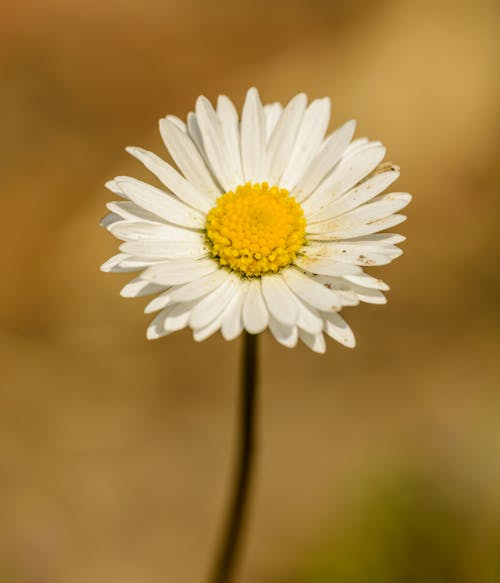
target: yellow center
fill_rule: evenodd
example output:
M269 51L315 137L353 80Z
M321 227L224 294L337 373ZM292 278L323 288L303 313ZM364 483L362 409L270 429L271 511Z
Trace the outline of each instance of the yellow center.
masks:
M306 223L302 208L286 190L275 186L271 187L266 183L258 184L247 183L218 197L216 206L207 214L206 229L208 238L211 244L213 256L221 266L226 266L249 277L275 273L295 260L297 253L305 241L305 229Z

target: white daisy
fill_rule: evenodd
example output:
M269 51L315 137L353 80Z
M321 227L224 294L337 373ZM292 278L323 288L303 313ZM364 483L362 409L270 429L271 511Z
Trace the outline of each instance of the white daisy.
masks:
M125 298L157 294L145 309L146 313L159 312L146 331L149 339L159 338L190 325L199 342L219 330L227 341L236 338L244 329L255 335L268 327L278 342L292 348L300 339L315 352L325 352L324 333L348 347L355 346L354 334L338 312L345 306L353 306L361 302L384 304L387 285L364 272L363 267L388 264L402 253L396 245L405 239L399 235L379 232L401 223L406 218L397 213L411 201L408 193L380 194L400 176L397 167L382 163L386 150L381 143L363 138L352 141L356 122L350 120L325 138L330 116L330 99L317 99L308 104L305 94L298 94L284 107L277 103L262 106L257 89L248 90L240 119L232 101L220 95L215 110L205 96L197 99L195 114L190 112L185 123L172 115L160 120L160 133L179 171L153 153L132 146L126 150L140 161L163 183L161 189L127 176L119 176L105 185L124 200L109 203L103 225L122 242L119 253L102 266L103 272L141 271L140 275L120 291Z

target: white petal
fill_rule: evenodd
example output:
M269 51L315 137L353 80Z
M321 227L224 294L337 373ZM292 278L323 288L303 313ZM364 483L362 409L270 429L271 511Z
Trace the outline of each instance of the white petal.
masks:
M347 156L360 149L368 144L369 144L369 139L365 137L361 137L356 139L352 141L346 149L344 156Z
M333 241L363 237L369 235L391 228L401 223L407 219L405 215L396 214L372 222L366 223L361 222L357 224L352 224L340 226L333 231L324 233L313 234L309 234L308 239L322 241L320 240Z
M326 205L322 209L318 209L308 217L308 222L316 222L329 219L344 214L369 201L382 192L396 180L399 176L399 171L391 171L379 173L368 179L346 193L339 198Z
M187 180L214 201L221 193L220 188L216 185L209 170L195 144L189 136L168 120L162 119L160 122L160 132L166 146L175 162Z
M270 330L277 341L281 344L289 348L293 348L297 344L298 338L298 331L297 326L293 325L286 325L271 317L269 322L269 326Z
M324 332L333 339L347 347L354 348L356 344L354 335L351 329L340 315L336 313L325 314Z
M125 269L130 271L134 271L145 268L150 266L155 265L164 261L164 259L147 259L142 257L128 256L123 259L120 265Z
M352 138L356 124L353 119L339 128L329 136L324 145L294 189L292 193L298 201L302 201L315 190L315 189L340 159Z
M280 186L291 191L302 177L320 148L324 136L328 126L330 114L330 101L327 97L312 102L305 112L289 162L284 172L280 181Z
M167 306L164 310L159 313L151 323L147 330L147 335L148 339L155 339L181 329L187 326L190 314L194 304L175 304Z
M196 113L190 111L187 116L187 135L191 138L202 157L203 160L214 181L218 187L220 187L212 169L204 147L203 139Z
M254 278L250 280L247 293L243 307L242 313L243 323L246 330L253 334L261 333L267 326L269 321L269 314L262 295L260 278Z
M171 298L169 292L169 288L167 290L156 297L147 304L144 310L145 313L152 313L164 309L168 305L172 304Z
M225 137L220 120L209 101L201 95L196 102L196 113L198 122L201 132L204 148L211 167L225 191L231 190L243 182L243 177L241 173L234 164L234 157L230 155L226 143Z
M301 93L293 98L287 105L283 111L270 138L267 151L268 163L266 178L271 185L278 184L283 173L289 162L290 158L301 122L307 105L307 98L305 94Z
M100 227L107 228L118 221L122 221L122 217L114 213L109 213L102 218L99 224Z
M145 222L157 224L164 224L164 221L154 214L144 209L133 202L129 201L113 201L106 204L108 209L117 214L127 221L141 222Z
M187 133L187 130L186 123L178 117L173 115L168 115L164 118L169 121L175 125L181 130Z
M341 302L337 294L320 283L296 269L289 268L282 271L282 275L286 283L295 294L308 304L322 311L327 311L338 310L341 306Z
M401 243L405 241L406 237L398 234L390 233L378 233L350 239L349 243L356 243L372 245L396 245Z
M358 305L360 300L357 295L352 289L352 285L342 277L321 275L322 276L316 276L316 280L335 292L339 296L342 306L354 306Z
M213 205L213 201L189 182L169 164L153 153L138 147L127 147L126 151L143 163L149 170L155 174L162 183L182 201L186 204L205 213L208 212Z
M306 346L316 353L323 354L326 352L326 345L324 337L322 333L314 335L308 333L302 330L299 331L299 336Z
M162 218L167 221L182 226L192 228L204 228L205 222L205 218L202 213L185 205L166 192L138 180L127 177L121 177L116 179L120 186L130 199L138 205Z
M232 340L239 336L243 329L242 311L249 283L247 280L241 280L239 288L228 305L222 316L222 326L221 331L224 338L228 341Z
M272 134L277 123L282 113L283 109L282 105L277 102L270 104L268 104L263 107L265 116L266 124L266 137L268 141Z
M222 269L218 269L218 270L198 279L196 279L186 284L173 288L169 294L172 300L176 302L190 302L201 298L211 293L216 289L223 285L229 276L229 271Z
M194 303L184 303L182 304L175 304L166 308L169 312L165 320L164 327L169 331L176 331L181 329L187 326L191 312L194 307Z
M120 293L121 296L130 298L135 297L140 297L144 296L158 293L164 291L165 286L152 283L144 280L140 278L136 278L125 285L122 289Z
M314 335L321 333L323 326L323 320L318 311L306 304L296 296L296 301L299 307L299 317L297 323L298 327L307 332Z
M234 105L230 99L223 95L219 95L217 103L217 114L220 120L228 154L231 159L231 166L236 172L241 184L243 183L243 176L240 147L240 133L238 113Z
M202 244L204 241L203 235L198 231L194 231L171 225L148 222L131 222L122 220L110 226L108 230L117 238L126 241L165 241L195 243Z
M147 329L147 338L151 340L160 338L172 332L166 330L164 324L166 318L168 314L168 309L165 309L156 316L149 325Z
M357 266L336 262L328 258L310 256L301 256L296 258L295 263L297 266L311 273L336 276L337 275L353 275L362 273L361 268Z
M347 191L373 171L378 166L385 156L385 149L382 145L371 144L348 156L343 156L335 168L302 205L307 218L327 205Z
M312 234L323 233L331 233L340 230L344 231L351 227L355 227L361 224L370 224L381 219L383 219L395 213L408 205L411 200L411 196L406 193L391 193L381 197L377 197L374 201L363 205L343 215L324 221L307 225L307 232Z
M104 272L117 272L130 271L130 269L123 269L119 267L124 258L130 257L124 253L120 253L113 256L100 266L100 270Z
M154 264L158 263L158 260L150 260L131 256L126 253L120 253L112 257L101 266L101 270L105 272L122 273L132 272L141 270Z
M256 88L251 88L247 93L242 112L241 127L241 150L243 170L245 181L256 182L261 182L265 180L266 162L266 132L264 111Z
M141 275L142 278L152 282L164 285L177 285L186 283L202 277L219 269L218 264L210 259L201 259L196 261L188 260L173 261L154 265L145 270Z
M299 310L293 294L280 275L269 275L262 277L262 291L268 310L275 320L286 326L292 326L296 324L299 314Z
M204 327L198 328L193 331L193 337L195 341L200 342L206 339L212 335L220 329L222 321L222 314L221 314L211 322Z
M239 277L232 273L227 278L222 285L206 296L194 307L189 320L190 326L195 329L202 328L206 326L221 314L238 289L239 283Z
M380 291L376 289L370 289L356 285L351 282L351 288L357 295L360 301L367 303L374 304L384 304L388 302L384 294Z
M386 283L379 279L373 277L365 273L358 275L347 275L342 277L348 282L355 284L362 287L373 289L377 289L383 291L388 291L389 287Z
M307 257L314 259L322 259L337 262L363 266L384 265L389 263L402 254L401 250L395 246L371 245L360 243L339 242L335 243L329 242L325 242L322 244L311 244L306 247Z
M200 241L196 242L187 241L163 240L139 240L135 241L128 241L120 245L120 251L140 257L156 259L174 260L187 258L192 259L199 259L203 257L208 257L209 250L207 246Z
M126 199L126 196L122 191L118 184L117 184L115 180L110 180L105 183L105 187L109 190L115 194L119 195L121 197L125 197Z

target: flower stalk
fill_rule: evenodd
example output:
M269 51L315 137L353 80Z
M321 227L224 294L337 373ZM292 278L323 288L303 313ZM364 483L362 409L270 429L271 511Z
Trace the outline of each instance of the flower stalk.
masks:
M242 341L240 395L240 412L238 458L232 497L228 511L227 521L221 544L210 583L228 583L233 580L235 566L241 542L251 482L252 464L255 453L256 392L258 371L257 364L257 345L258 335L254 335L244 332Z

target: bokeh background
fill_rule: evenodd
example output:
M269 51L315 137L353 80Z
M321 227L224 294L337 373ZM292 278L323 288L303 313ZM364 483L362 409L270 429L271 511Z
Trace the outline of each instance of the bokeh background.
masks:
M358 134L380 139L388 146L388 158L403 167L398 189L414 193L408 221L397 230L408 236L403 257L391 265L374 271L391 284L388 306L364 306L344 312L357 334L358 346L353 352L330 341L325 357L300 347L291 352L263 335L258 467L239 581L253 583L499 583L500 567L499 213L499 6L494 0L379 1L265 0L25 0L3 5L0 27L1 203L0 574L1 583L187 583L205 581L221 527L235 450L238 341L227 344L219 336L196 345L187 330L153 343L145 340L144 300L124 300L118 295L129 276L100 274L98 266L116 251L117 241L96 226L110 197L102 183L116 174L147 175L122 149L135 144L163 153L156 120L168 113L185 116L199 94L228 93L240 107L246 88L257 85L264 101L287 100L298 91L333 98L333 127L355 116Z

